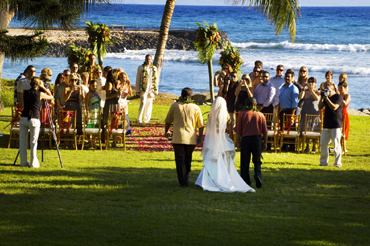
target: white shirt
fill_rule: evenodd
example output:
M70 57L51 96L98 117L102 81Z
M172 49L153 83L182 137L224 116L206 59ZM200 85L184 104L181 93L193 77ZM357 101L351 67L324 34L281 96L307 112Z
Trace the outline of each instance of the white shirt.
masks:
M103 109L104 107L106 98L106 94L105 90L102 90L102 87L105 86L106 80L107 79L101 76L97 80L96 78L97 84L97 88L96 92L97 91L100 98L101 99L100 104Z
M276 90L276 92L273 102L273 106L275 106L279 104L280 87L285 83L283 76L279 77L278 77L274 76L276 77L270 78L270 83L272 83Z
M19 93L23 93L25 89L26 90L30 90L31 88L30 81L26 78L24 78L20 80L17 84L17 92Z

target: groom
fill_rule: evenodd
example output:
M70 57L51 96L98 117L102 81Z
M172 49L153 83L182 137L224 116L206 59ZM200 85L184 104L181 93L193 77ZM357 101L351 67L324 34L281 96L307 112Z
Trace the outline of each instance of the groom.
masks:
M169 130L172 123L173 123L172 144L174 149L175 155L176 168L179 182L181 186L188 186L189 179L188 175L191 169L192 154L196 144L199 145L203 139L203 120L200 108L191 100L192 92L191 88L184 88L178 101L173 104L170 109L165 120L165 137L169 138L172 134ZM199 128L199 136L197 139L197 128Z
M247 110L242 112L238 116L235 131L236 132L237 146L238 150L240 147L241 155L241 162L240 166L241 172L241 176L245 182L249 185L251 185L249 170L251 153L253 155L253 159L255 175L256 187L261 189L262 185L261 177L262 179L261 166L261 149L262 145L261 136L262 134L264 137L264 143L263 150L266 150L267 146L267 136L268 131L267 129L266 120L263 114L253 110L257 104L255 98L250 97L246 99L246 104Z
M137 120L138 123L143 123L141 122L147 123L150 121L152 110L152 106L154 98L158 95L158 84L157 67L154 66L152 62L152 56L149 54L145 56L145 61L142 65L138 67L136 81L136 91L140 98L140 105Z

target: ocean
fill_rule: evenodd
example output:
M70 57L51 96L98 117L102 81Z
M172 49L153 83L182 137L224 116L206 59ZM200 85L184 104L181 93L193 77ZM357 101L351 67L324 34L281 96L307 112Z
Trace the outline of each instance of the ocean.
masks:
M370 7L301 7L301 15L296 24L297 29L295 42L291 43L286 28L280 37L274 33L273 26L258 12L246 7L234 6L175 6L170 29L197 29L196 22L211 24L215 22L220 30L226 31L233 45L239 48L244 63L241 69L245 73L250 73L253 69L255 59L263 61L264 69L270 71L271 76L275 76L275 69L278 64L283 64L286 69L293 68L298 78L298 71L301 66L307 66L310 76L315 76L318 82L325 82L325 72L331 70L334 74L334 82L338 83L339 73L347 73L348 77L349 93L353 97L349 107L357 109L362 108L370 108L370 104L367 100L370 96L370 15ZM179 95L183 87L190 87L195 92L209 91L209 86L207 65L197 62L197 52L177 50L166 50L162 70L159 87L159 92L164 92ZM138 5L114 4L108 8L100 7L84 16L77 25L85 26L84 21L102 22L108 25L125 25L125 29L159 29L164 6L158 5ZM123 53L109 53L104 60L104 64L114 67L122 67L134 84L136 75L137 67L143 63L146 54L154 55L156 50L127 50ZM35 66L38 72L46 66L53 70L53 79L67 67L67 58L40 57L28 63ZM3 69L3 78L16 78L28 64L20 63L12 64L10 60L6 60ZM213 71L220 68L218 62L221 50L217 50L213 57ZM9 26L22 26L22 24L13 20Z

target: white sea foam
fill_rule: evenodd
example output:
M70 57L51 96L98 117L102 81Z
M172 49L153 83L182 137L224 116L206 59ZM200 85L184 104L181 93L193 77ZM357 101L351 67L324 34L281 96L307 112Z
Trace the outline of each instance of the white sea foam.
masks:
M295 50L318 51L329 51L352 52L370 52L370 44L348 44L344 45L340 44L312 44L292 43L288 41L285 41L277 43L258 43L254 42L240 43L232 43L232 45L242 49L282 49Z

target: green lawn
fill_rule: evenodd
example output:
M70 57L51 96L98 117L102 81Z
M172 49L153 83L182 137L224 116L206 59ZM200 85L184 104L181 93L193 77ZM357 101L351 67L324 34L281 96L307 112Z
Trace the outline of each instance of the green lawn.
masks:
M65 168L61 170L56 150L44 150L44 161L39 169L22 168L12 165L18 150L14 148L6 149L9 131L5 130L0 142L0 245L331 245L370 245L370 196L369 191L370 117L351 116L351 129L348 144L348 155L343 158L343 168L332 167L334 156L330 157L331 167L319 167L319 154L263 153L263 188L254 193L235 193L229 194L205 192L194 183L202 167L200 152L194 152L190 186L184 189L178 185L173 152L141 152L129 150L125 152L120 148L105 151L95 150L60 150ZM153 120L163 121L169 106L154 105ZM0 128L4 127L10 119L10 108L0 113ZM135 99L130 107L130 119L136 119L138 105ZM209 111L209 107L203 106L202 112ZM239 170L239 152L236 161ZM39 156L41 162L41 150Z

